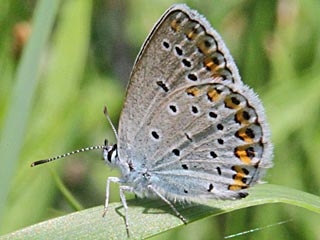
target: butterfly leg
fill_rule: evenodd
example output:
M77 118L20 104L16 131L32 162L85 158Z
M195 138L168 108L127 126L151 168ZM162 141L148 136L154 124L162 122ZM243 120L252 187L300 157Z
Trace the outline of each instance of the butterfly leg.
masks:
M148 185L148 188L151 190L166 203L168 204L175 213L177 216L178 217L179 217L186 225L187 221L178 211L170 201L168 200L160 193L151 185Z
M125 195L124 192L133 192L133 188L129 186L120 186L119 191L120 189L120 196L123 206L125 210L125 221L126 229L128 237L129 237L129 232L128 215L128 207L126 201Z
M110 182L119 183L120 181L120 179L116 177L110 177L107 179L106 190L106 194L105 205L103 213L102 217L103 215L103 218L106 214L108 210L109 198L110 186Z

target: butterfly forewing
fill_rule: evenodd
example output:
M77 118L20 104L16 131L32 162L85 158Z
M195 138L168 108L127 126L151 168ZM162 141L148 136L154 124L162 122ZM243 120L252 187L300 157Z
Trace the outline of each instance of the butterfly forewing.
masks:
M238 71L227 49L218 34L210 26L204 18L184 5L175 5L167 11L156 25L154 29L148 37L141 50L133 69L122 114L120 121L119 134L120 137L119 146L120 155L127 151L131 146L137 133L144 125L149 113L154 109L157 102L168 94L181 86L190 85L205 79L220 77L227 81L240 82Z

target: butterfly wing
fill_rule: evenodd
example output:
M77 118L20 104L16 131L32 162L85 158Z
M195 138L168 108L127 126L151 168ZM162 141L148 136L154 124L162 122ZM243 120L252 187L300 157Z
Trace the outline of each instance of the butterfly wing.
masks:
M154 186L161 192L172 197L204 195L216 196L218 198L230 198L231 194L225 197L212 194L211 187L218 190L223 184L224 189L240 190L258 179L258 169L269 166L269 160L271 153L267 125L257 120L264 119L263 110L260 102L250 89L243 85L231 55L218 34L214 31L203 17L196 12L183 5L173 5L163 16L156 25L144 44L136 61L128 88L126 99L119 123L119 135L118 150L120 161L132 161L134 166L143 165L155 174ZM240 107L224 108L226 101L230 101L232 94L236 94L241 102ZM249 125L254 131L255 137L244 132ZM217 130L219 120L225 129ZM241 116L245 106L248 111L246 116ZM249 173L241 168L243 164L247 166ZM234 121L238 115L240 123ZM241 138L247 140L251 142L241 142ZM196 189L203 185L203 190ZM228 167L228 171L220 171ZM218 142L224 140L224 145ZM238 181L247 182L243 184ZM234 136L237 132L239 136Z
M166 101L161 102L148 120L144 131L137 135L137 140L144 137L148 139L143 147L148 154L148 158L153 160L146 165L154 177L153 185L161 192L169 198L182 198L198 200L200 198L206 198L229 199L242 197L245 189L257 182L264 173L265 169L271 167L272 148L269 133L261 103L252 90L242 84L234 85L226 85L222 83L213 83L208 81L188 87L177 90L166 97Z
M135 138L137 134L145 125L145 123L152 111L156 111L156 104L160 101L164 101L167 94L184 85L191 85L204 79L221 76L224 79L237 83L241 81L237 68L234 63L228 50L221 39L218 33L213 30L204 18L194 11L189 9L186 5L178 4L180 5L174 5L166 11L147 38L137 58L131 75L131 79L128 86L126 98L119 123L119 154L124 158L132 157L129 150L136 152L142 150L144 146L136 146Z

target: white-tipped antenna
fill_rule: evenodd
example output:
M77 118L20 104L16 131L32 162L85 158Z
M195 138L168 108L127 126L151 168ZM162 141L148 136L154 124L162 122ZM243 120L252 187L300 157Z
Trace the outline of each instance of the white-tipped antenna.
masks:
M116 138L117 142L119 142L118 139L118 135L116 130L112 122L108 113L107 108L108 107L104 106L104 113L107 119L107 120L111 126Z
M31 166L32 167L45 163L57 160L58 159L62 158L78 153L88 151L99 149L103 149L106 148L106 145L102 146L95 146L84 148L67 153L50 158L42 160L39 160L32 163ZM107 143L106 141L105 143Z

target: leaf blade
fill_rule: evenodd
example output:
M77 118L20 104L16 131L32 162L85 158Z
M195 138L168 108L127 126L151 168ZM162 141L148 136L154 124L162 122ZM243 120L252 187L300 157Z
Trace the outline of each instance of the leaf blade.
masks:
M3 239L23 239L46 238L57 237L61 238L94 239L104 238L113 239L124 239L127 237L123 217L124 210L121 203L111 203L106 218L102 218L103 207L100 206L89 209L46 221L4 236ZM300 191L280 186L268 184L263 184L252 189L250 196L242 200L230 201L211 201L204 205L176 205L179 212L187 218L190 223L210 216L214 216L244 208L271 203L285 203L301 207L320 214L320 197ZM160 201L135 199L128 201L129 211L129 224L131 239L144 239L184 225L181 220L177 218L166 204Z

